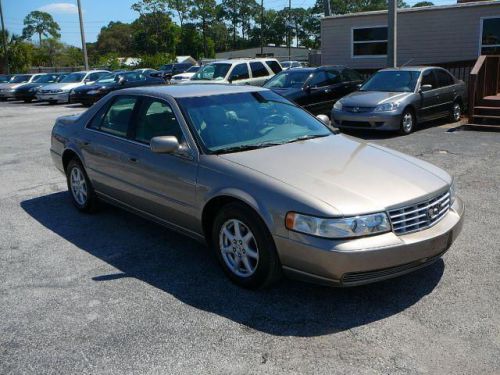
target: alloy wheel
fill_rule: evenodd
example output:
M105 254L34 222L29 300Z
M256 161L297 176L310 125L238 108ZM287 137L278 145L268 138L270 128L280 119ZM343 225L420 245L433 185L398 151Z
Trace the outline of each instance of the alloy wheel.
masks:
M456 122L460 121L461 117L461 107L459 103L455 103L453 106L453 120Z
M86 204L88 195L88 189L85 177L83 173L77 166L72 168L70 176L70 185L72 194L74 199L80 206L84 206Z
M230 219L223 224L220 230L219 237L219 246L224 262L232 273L240 277L248 277L254 274L257 268L259 259L259 252L256 240L254 235L247 225L240 221L235 219Z
M413 116L410 112L406 112L403 116L402 123L403 129L405 133L409 133L412 131L413 125Z

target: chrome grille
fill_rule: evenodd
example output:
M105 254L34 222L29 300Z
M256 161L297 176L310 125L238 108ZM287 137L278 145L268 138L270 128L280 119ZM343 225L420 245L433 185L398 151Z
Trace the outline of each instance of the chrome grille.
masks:
M444 217L450 208L450 192L448 191L430 199L422 202L391 210L389 210L389 215L393 230L397 234L404 234L419 231L430 227L436 223Z

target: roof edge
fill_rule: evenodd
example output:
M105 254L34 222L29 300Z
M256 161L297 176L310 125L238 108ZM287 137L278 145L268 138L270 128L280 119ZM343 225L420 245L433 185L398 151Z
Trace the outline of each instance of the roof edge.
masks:
M429 6L413 8L398 8L398 14L403 13L417 12L428 11L434 11L450 9L457 9L464 8L485 6L500 5L500 1L496 0L492 0L488 1L480 1L464 3L460 3L447 5ZM387 10L380 10L376 11L369 11L363 12L333 15L321 18L321 21L325 20L343 18L366 16L376 15L387 14Z

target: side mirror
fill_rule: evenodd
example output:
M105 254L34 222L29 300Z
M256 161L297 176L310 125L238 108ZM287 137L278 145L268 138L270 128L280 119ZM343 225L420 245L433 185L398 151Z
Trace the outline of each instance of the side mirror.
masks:
M162 153L167 154L176 152L180 147L178 139L174 136L160 136L156 137L153 137L150 142L150 147L153 153Z
M233 81L235 77L232 76L228 78L228 82L232 84Z
M126 80L123 76L120 76L117 83L120 85L124 85L127 81Z
M420 87L420 91L423 92L425 92L433 89L433 86L430 84L425 84Z
M321 115L317 115L316 118L323 123L328 126L331 126L331 122L328 116L327 116L323 114L319 114Z
M356 90L359 91L361 89L362 85L363 84L357 84L355 87Z
M85 80L84 78L84 83L85 85L91 81L89 80L91 79L87 78Z

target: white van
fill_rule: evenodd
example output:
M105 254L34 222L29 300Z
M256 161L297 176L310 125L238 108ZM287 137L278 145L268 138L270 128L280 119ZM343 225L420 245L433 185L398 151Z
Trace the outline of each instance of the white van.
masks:
M259 59L244 59L224 60L213 62L203 66L198 72L193 75L190 80L184 83L218 83L225 84L229 83L243 85L247 85L262 86L269 78L282 71L282 67L276 59L268 58L263 58Z

